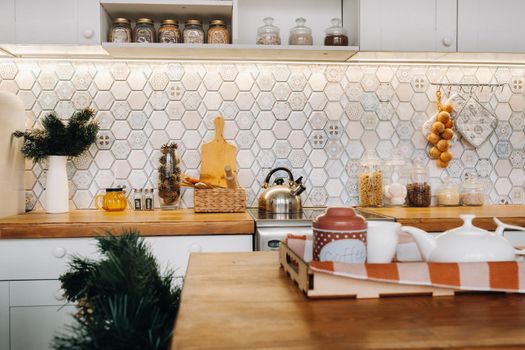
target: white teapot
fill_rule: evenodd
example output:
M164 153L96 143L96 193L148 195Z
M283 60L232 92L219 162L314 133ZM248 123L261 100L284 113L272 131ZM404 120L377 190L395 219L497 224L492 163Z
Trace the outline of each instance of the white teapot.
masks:
M490 232L477 227L471 224L476 215L459 215L464 222L463 226L449 230L435 237L423 230L409 226L402 227L401 230L411 235L415 241L418 248L424 260L430 262L475 262L498 261L512 261L516 260L516 254L524 254L524 251L516 250L508 240L503 237L503 231L507 228L517 230L525 231L525 228L505 224L494 217L497 228L495 233Z

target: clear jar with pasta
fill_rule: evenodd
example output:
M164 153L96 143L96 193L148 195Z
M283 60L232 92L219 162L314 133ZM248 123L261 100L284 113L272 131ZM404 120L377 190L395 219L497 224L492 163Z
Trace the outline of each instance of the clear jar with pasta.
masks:
M132 34L131 27L129 20L125 18L116 18L113 22L112 27L109 33L109 42L118 43L127 43L131 42L132 38Z
M204 44L204 32L201 21L197 19L190 19L185 21L185 27L183 33L183 42L193 44Z
M147 43L152 43L156 42L156 33L153 21L148 18L139 18L136 22L133 32L134 42Z
M360 206L371 207L379 207L383 205L383 173L381 165L381 159L379 158L374 150L368 150L361 163L361 170L359 176L359 196Z
M207 42L210 44L229 44L230 40L230 35L225 23L223 20L211 20L209 26L207 34Z
M158 38L160 43L181 43L182 41L181 33L178 24L177 20L170 19L166 19L161 22L161 26L158 32Z

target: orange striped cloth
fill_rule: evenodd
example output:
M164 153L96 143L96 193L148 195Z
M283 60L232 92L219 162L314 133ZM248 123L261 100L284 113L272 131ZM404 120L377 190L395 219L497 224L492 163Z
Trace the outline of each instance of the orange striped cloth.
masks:
M383 264L351 264L339 262L322 261L310 261L310 268L314 271L358 279L364 279L394 283L416 285L430 285L440 287L448 287L462 290L479 291L497 291L521 293L525 293L525 261L493 262L463 263L438 263L416 262L402 262ZM285 242L296 254L303 258L311 256L311 239L304 236L288 235Z

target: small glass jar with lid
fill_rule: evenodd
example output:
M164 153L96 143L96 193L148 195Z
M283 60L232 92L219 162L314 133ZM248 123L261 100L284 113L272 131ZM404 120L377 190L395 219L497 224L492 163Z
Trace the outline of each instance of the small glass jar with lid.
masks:
M360 206L371 207L379 207L383 205L383 174L381 166L382 162L374 150L368 150L361 162L361 168L359 176L359 194Z
M385 163L384 172L385 177L383 190L384 200L384 204L388 206L403 206L406 204L407 190L407 182L409 174L409 164L401 155L398 151L393 151L391 158Z
M256 44L261 45L281 45L280 30L277 26L273 25L274 18L270 17L263 18L264 25L258 28L257 33Z
M229 44L230 40L230 36L226 24L223 20L212 20L209 24L209 28L207 34L209 44Z
M485 195L484 190L483 182L479 180L476 172L468 172L463 183L461 191L461 203L466 206L480 206L484 204Z
M407 186L407 204L412 207L426 207L430 206L431 202L431 187L429 183L429 176L427 167L421 162L419 161L412 166L410 177L410 182Z
M139 18L136 22L136 24L133 30L133 34L134 42L145 43L152 43L156 42L156 31L154 25L153 20L146 18Z
M291 28L289 38L289 45L313 45L312 30L308 27L305 26L306 21L307 20L301 17L296 19L296 27Z
M460 203L460 190L459 192L460 187L458 182L446 177L442 179L442 183L440 187L436 190L437 204L439 206L458 206Z
M189 19L185 21L185 27L183 33L183 42L191 44L204 44L204 32L201 21L197 19Z
M160 43L182 43L181 33L178 24L177 20L170 19L166 19L161 22L161 25L158 31L158 38Z
M131 42L132 38L132 34L131 27L129 20L125 18L116 18L113 22L111 30L109 33L109 42L118 43L127 43Z
M332 26L326 29L325 32L326 34L324 44L327 46L348 46L348 35L346 29L342 27L342 21L338 18L333 18L331 21Z

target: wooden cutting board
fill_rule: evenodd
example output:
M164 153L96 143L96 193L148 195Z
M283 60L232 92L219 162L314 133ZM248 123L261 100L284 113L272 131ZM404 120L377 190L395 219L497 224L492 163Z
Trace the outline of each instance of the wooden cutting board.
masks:
M209 184L222 187L227 187L225 176L224 166L229 165L234 173L236 172L236 157L237 149L234 145L230 144L225 140L223 135L224 125L224 117L219 116L214 119L215 131L215 138L210 142L202 145L201 152L202 159L201 161L200 180Z

